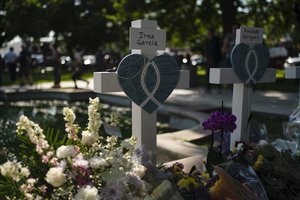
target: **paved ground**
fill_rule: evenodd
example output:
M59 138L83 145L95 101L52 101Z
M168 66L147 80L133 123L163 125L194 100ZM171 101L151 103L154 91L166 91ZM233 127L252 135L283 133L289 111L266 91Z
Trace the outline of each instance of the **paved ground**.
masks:
M200 88L182 89L175 89L171 95L166 102L177 106L188 107L195 110L207 109L213 107L213 108L221 106L222 101L224 101L224 106L230 108L231 108L232 104L232 91L228 89L221 91L214 90L207 94L203 88L199 87ZM298 104L298 94L294 93L290 93L274 91L254 91L251 96L252 104L252 110L258 112L268 113L273 114L284 115L289 116ZM80 89L74 89L74 84L70 81L61 83L62 89L51 89L52 83L47 83L39 84L31 86L20 87L17 85L0 87L0 92L23 92L27 90L63 91L70 92L78 92L83 89L86 90L93 90L93 80L89 79L90 84L88 85L84 82L79 81L78 84ZM115 95L124 96L124 93L112 93Z
M199 121L199 122L203 120L197 111L205 109L209 109L220 108L222 101L224 101L224 106L230 109L232 105L232 91L228 89L223 91L213 90L208 94L203 88L199 87L200 88L184 89L176 89L167 100L166 104L171 106L171 108L177 112L183 112L187 115ZM204 158L207 150L206 149L190 143L190 141L198 139L208 135L209 133L202 130L200 126L199 126L192 129L180 131L173 133L158 135L158 140L157 144L160 149L158 153L165 154L165 150L178 155L178 157L185 157L185 159L179 161L182 162L188 167L195 165L199 168L201 168L201 164L200 160ZM274 91L254 91L251 96L252 102L252 110L254 111L279 115L289 116L298 104L298 94L294 93L289 93ZM77 93L81 91L93 91L93 80L89 80L90 84L88 85L84 82L78 82L79 89L74 89L74 85L73 82L63 82L60 89L51 89L52 83L45 83L32 86L19 87L17 85L0 88L0 93L4 94L9 93L14 93L16 96L18 92L26 95L26 91L37 91L44 92L55 91L71 93ZM121 92L112 94L115 100L122 98L124 102L124 93Z

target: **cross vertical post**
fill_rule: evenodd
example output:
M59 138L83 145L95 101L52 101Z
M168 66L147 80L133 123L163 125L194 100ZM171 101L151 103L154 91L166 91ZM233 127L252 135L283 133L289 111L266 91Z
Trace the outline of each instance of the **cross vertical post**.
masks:
M232 114L234 114L237 118L237 122L236 120L237 127L235 131L231 134L230 145L231 149L232 149L236 141L243 141L247 143L249 143L250 137L250 128L249 119L251 112L251 105L252 87L247 86L243 83L234 83L233 86L232 108ZM239 44L241 41L241 29L237 29L236 32L235 45Z
M152 113L148 113L132 101L132 136L137 137L137 145L143 148L143 154L141 160L142 163L150 160L152 163L156 163L156 144L157 146L156 137L157 130L156 126L157 116L157 111L153 111ZM135 39L132 38L132 32L130 32L130 43L131 53L139 54L143 54L146 58L151 59L156 55L157 50L153 48L143 49L133 49ZM137 28L152 29L157 30L157 22L155 21L135 20L137 21L132 21L131 26L133 28Z

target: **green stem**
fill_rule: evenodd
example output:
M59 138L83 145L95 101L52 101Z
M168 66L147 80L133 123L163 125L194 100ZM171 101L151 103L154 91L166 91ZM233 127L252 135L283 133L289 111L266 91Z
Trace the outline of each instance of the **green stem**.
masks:
M221 135L220 148L220 154L222 154L222 149L223 141L223 137L224 131L222 127L221 131Z
M213 149L214 139L214 131L212 129L212 136L210 148Z

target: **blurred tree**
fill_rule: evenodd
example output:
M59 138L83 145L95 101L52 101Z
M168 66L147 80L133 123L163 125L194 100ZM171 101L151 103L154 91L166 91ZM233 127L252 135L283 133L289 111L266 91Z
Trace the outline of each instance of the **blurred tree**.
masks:
M267 43L279 43L280 38L284 37L288 32L298 45L300 41L300 34L299 36L300 28L300 0L289 0L288 2L284 0L248 0L247 3L248 12L247 15L249 19L250 25L252 25L264 27L267 38Z
M47 24L46 16L42 6L43 5L40 1L34 0L19 1L17 0L5 0L1 3L4 11L2 14L3 20L1 20L1 26L4 30L5 40L7 41L18 35L26 41L28 41L31 39L38 38L46 35L49 31Z
M21 1L15 0L2 0L0 3L0 43L7 41L18 35L25 40L37 39L48 34L50 30L54 31L56 40L63 41L70 50L76 46L80 46L87 51L94 52L98 47L113 48L119 51L128 51L128 30L130 26L130 21L138 19L153 19L158 21L159 26L167 31L168 46L173 47L187 48L200 51L204 49L204 41L206 37L207 31L210 27L214 27L218 33L224 35L231 30L233 24L237 23L253 26L262 26L265 30L267 37L267 43L276 42L288 32L298 43L300 39L300 17L300 0L290 0L288 3L283 0L178 0L169 1L151 0L85 0L25 0Z

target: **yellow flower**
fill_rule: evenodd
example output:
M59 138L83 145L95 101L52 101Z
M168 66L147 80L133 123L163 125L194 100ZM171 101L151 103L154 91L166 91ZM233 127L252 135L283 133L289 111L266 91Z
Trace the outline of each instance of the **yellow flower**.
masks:
M187 189L185 190L190 191L191 188L198 188L198 184L196 180L194 180L196 179L191 177L187 177L185 178L184 178L180 180L177 183L177 187L178 185L179 189Z
M257 159L253 166L254 170L258 170L263 163L263 159L264 159L262 155L260 154L259 154Z
M209 192L212 193L217 191L215 190L219 188L221 183L221 179L217 180L219 181L216 181L214 185L209 188Z
M202 175L202 177L206 179L210 179L210 177L209 173L205 172L203 172Z

